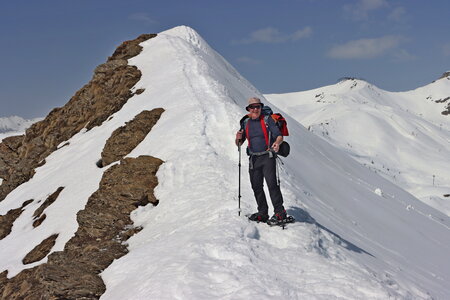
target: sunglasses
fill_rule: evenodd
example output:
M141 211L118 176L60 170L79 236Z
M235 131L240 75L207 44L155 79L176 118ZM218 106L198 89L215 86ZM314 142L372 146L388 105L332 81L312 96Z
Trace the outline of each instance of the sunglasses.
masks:
M248 110L253 109L261 109L262 105L258 104L254 105L250 105L246 108L250 109Z

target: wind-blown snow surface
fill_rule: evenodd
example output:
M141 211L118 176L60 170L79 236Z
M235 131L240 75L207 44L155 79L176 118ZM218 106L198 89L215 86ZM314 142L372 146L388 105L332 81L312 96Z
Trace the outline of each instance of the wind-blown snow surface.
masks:
M32 230L31 215L38 205L31 203L14 225L12 234L0 242L0 272L8 268L10 277L24 268L20 259L41 240L55 232L61 233L53 250L60 250L77 227L75 217L76 211L83 208L90 194L97 188L102 171L95 166L105 142L114 129L122 125L144 109L163 107L166 111L147 137L129 156L153 155L165 161L157 173L159 184L155 191L160 203L157 207L148 206L137 209L132 215L135 224L145 228L129 240L129 253L116 261L101 274L107 286L103 299L241 299L282 297L292 299L328 299L445 298L449 296L450 265L448 254L450 250L450 223L448 217L424 204L395 185L362 166L347 155L309 132L296 121L289 119L292 151L281 171L283 193L288 211L300 221L283 230L249 222L243 215L255 211L255 205L248 179L248 162L243 156L242 181L242 216L237 216L238 152L234 144L234 137L247 97L260 94L189 27L177 27L143 43L143 52L129 61L143 72L142 78L134 88L145 88L145 92L132 98L112 119L89 131L79 133L70 140L70 144L53 153L32 179L15 190L0 205L0 214L20 205L17 199L41 199L61 186L66 186L48 212L46 222Z
M270 102L276 105L313 132L349 154L358 161L411 193L424 202L450 216L450 116L440 114L449 102L450 92L450 77L444 77L428 85L412 91L395 93L382 90L364 81L358 80L346 80L337 84L303 92L265 95ZM442 103L446 98L447 103Z

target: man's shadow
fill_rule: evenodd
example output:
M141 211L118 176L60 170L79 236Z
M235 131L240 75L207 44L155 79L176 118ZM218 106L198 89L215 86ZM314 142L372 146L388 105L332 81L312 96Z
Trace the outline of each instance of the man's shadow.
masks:
M319 228L329 233L334 236L340 245L348 250L359 253L363 253L375 257L366 251L345 239L340 236L322 225L315 220L308 212L298 207L294 207L287 210L288 214L293 216L297 222L301 222L315 225Z

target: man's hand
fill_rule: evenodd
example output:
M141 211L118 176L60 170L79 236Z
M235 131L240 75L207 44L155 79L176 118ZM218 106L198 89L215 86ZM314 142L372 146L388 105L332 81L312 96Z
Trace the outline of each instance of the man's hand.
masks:
M276 142L274 142L272 146L272 149L276 152L280 151L279 150L279 144Z
M273 142L272 149L277 153L279 151L279 147L282 142L283 142L283 138L282 136L278 136L274 143Z
M236 137L236 145L238 145L238 147L241 143L242 145L243 131L244 130L239 130L238 132L237 130Z

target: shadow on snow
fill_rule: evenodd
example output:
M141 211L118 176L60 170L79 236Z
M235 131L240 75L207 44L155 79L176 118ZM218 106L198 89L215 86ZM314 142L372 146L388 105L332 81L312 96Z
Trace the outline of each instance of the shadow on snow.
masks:
M296 222L300 222L305 223L316 225L320 229L325 231L331 234L335 238L335 242L346 249L354 252L366 254L374 257L373 255L352 243L325 227L319 223L306 211L300 208L294 207L287 210L287 213L295 218Z

